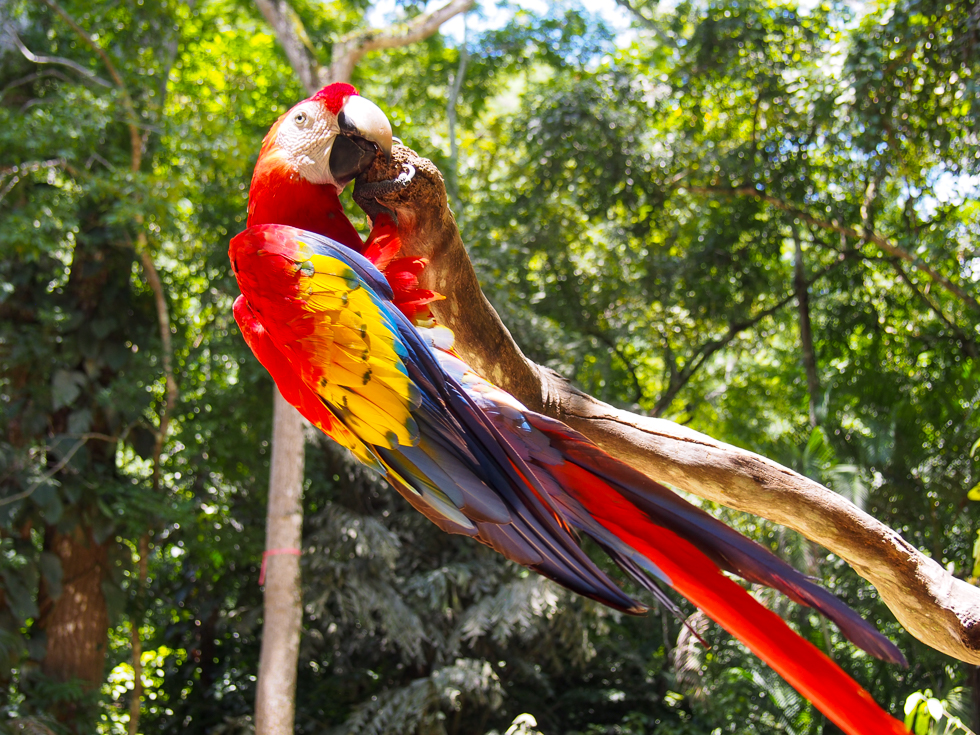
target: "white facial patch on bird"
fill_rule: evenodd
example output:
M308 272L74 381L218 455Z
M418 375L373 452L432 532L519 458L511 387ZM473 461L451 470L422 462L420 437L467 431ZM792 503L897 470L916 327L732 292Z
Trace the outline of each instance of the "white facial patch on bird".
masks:
M340 188L331 173L329 164L333 143L340 131L336 116L329 112L323 104L312 100L301 103L292 109L280 126L276 139L277 145L287 154L287 158L300 176L311 183L319 185L331 184Z

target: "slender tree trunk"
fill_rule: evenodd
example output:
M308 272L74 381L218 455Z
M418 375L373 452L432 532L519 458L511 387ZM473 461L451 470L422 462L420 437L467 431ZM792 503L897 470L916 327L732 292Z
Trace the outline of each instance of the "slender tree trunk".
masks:
M457 108L459 98L464 80L469 57L467 42L467 33L466 16L463 16L464 27L462 43L460 45L460 58L456 73L453 77L446 109L450 146L450 166L446 184L451 203L458 220L461 210L458 183L458 144L456 132Z
M138 565L138 577L135 603L133 612L130 617L131 629L131 656L134 673L134 688L131 695L129 712L130 718L127 731L129 735L136 735L139 731L139 725L141 713L141 702L143 691L142 676L143 672L142 661L142 644L140 636L140 629L144 616L146 600L145 595L148 576L149 534L144 533L140 538L138 545L139 560ZM158 491L157 482L158 477L159 455L154 466L154 492Z
M820 386L812 333L810 313L808 288L803 257L802 245L796 223L791 224L795 248L794 271L794 280L798 306L802 359L806 374L809 398L809 421L812 428L818 426L817 408L820 392Z
M295 408L287 403L277 388L274 392L270 482L267 514L266 549L262 565L264 577L264 615L255 708L256 735L292 735L294 729L297 670L302 621L302 592L299 556L287 550L301 548L303 515L302 492L305 464L305 448L302 417ZM309 48L309 40L296 14L285 0L254 0L274 30L306 92L313 95L319 87L320 68Z
M130 696L129 711L129 719L127 731L128 735L138 735L141 714L141 702L143 691L142 678L143 674L142 659L142 642L140 636L140 628L139 621L135 617L131 622L131 631L130 635L131 647L131 655L134 677L134 687Z
M304 452L303 421L299 413L285 401L276 388L274 400L273 450L270 477L266 548L263 564L266 574L264 594L264 618L256 699L256 734L261 735L293 735L298 656L302 616L302 598L300 574L299 551L302 539L302 488L304 476Z
M302 592L299 556L288 551L301 548L303 515L302 492L305 464L305 443L303 433L303 418L295 408L286 402L277 387L274 391L270 483L267 516L266 549L262 564L265 576L264 601L264 616L255 707L256 735L292 735L294 728L296 682L302 622ZM295 62L298 40L281 31L277 36L286 47L288 55L307 92L311 95L317 91L317 64L311 59L307 69ZM281 0L274 6L283 17L292 11L286 3ZM263 12L270 3L255 0ZM267 14L270 24L279 31L281 27Z
M58 681L67 681L76 678L81 679L88 688L95 689L101 685L104 675L108 636L108 612L101 584L108 571L108 544L97 544L85 526L79 525L65 535L51 527L47 529L47 547L60 559L64 578L61 593L56 599L51 596L43 584L39 594L39 627L47 637L46 654L40 665L44 674ZM66 724L74 720L72 711L58 712L59 719Z

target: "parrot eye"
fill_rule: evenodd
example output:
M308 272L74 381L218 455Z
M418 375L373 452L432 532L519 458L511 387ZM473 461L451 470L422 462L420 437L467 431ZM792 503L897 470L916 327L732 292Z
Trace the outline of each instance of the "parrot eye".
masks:
M303 126L307 123L308 119L308 115L304 112L297 112L294 116L294 121L298 126Z

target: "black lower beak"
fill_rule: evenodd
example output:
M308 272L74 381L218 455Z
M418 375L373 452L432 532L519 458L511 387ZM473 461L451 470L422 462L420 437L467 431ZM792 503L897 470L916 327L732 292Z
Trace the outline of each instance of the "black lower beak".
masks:
M378 154L378 146L359 136L349 136L339 135L334 141L331 152L329 162L330 171L334 179L340 186L344 186L370 167Z

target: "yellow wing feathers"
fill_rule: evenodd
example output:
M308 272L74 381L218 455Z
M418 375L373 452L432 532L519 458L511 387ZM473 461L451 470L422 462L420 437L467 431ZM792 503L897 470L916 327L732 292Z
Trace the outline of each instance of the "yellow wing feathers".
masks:
M292 352L303 364L301 368L306 382L329 406L334 414L362 441L387 448L397 445L415 445L418 440L418 430L411 413L421 402L419 391L409 377L399 352L404 353L392 323L371 291L363 286L354 271L342 261L325 255L306 252L308 259L297 264L298 293L313 324L292 345Z

